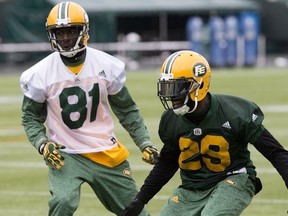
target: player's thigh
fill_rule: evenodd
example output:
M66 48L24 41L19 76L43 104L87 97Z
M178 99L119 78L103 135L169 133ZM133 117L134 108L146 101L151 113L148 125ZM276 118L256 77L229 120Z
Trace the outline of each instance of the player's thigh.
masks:
M250 179L248 174L239 174L237 175L233 175L218 183L210 197L207 203L202 212L202 215L209 216L239 216L250 203L254 195L255 188L254 185Z
M77 158L81 157L77 155L66 154L68 153L62 153L62 154L65 158L64 162L65 162L64 166L59 169L60 170L55 169L51 169L50 168L48 177L50 190L53 192L53 196L56 193L60 195L64 195L65 194L69 195L70 194L74 191L79 191L82 184L87 176L86 176L89 170L85 164Z
M130 167L128 161L124 161L124 162L116 167L112 168L107 167L100 165L97 168L97 174L94 178L94 181L89 183L92 188L97 195L99 199L107 209L115 213L121 212L136 196L137 192L138 192L135 181L132 177Z
M160 213L160 216L191 216L200 216L201 212L205 205L209 197L212 192L212 189L202 190L195 190L191 189L191 190L180 188L176 188L178 189L175 189L172 195L168 200L166 204L162 209Z
M65 165L58 170L56 169L49 169L49 173L48 177L49 181L49 187L51 195L49 202L50 211L56 214L69 215L68 212L74 212L77 208L79 204L80 196L80 188L83 183L85 178L88 178L89 169L87 167L81 160L80 156L67 154L68 153L62 153L65 158Z

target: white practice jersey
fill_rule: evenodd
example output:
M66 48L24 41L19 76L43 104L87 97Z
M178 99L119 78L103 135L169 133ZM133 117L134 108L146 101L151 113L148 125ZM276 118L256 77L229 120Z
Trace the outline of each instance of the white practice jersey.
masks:
M116 146L116 138L114 132L114 125L107 99L108 95L113 95L119 92L125 84L125 66L123 62L110 55L98 50L87 47L86 59L83 66L78 75L71 72L63 63L58 52L52 53L41 61L30 68L23 73L20 78L21 88L25 96L37 102L42 103L46 102L48 112L46 122L49 140L56 142L65 146L64 151L77 154L93 152L97 152L110 149Z

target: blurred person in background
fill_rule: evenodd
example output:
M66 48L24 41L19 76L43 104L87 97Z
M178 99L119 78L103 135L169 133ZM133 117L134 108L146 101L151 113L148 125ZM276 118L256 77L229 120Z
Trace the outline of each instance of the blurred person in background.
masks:
M250 203L252 199L262 188L261 180L257 177L256 169L252 162L248 148L248 143L252 143L258 151L271 162L281 176L288 188L288 151L279 143L262 123L264 119L264 115L259 107L254 103L248 100L234 96L215 94L209 92L211 72L210 66L204 57L193 51L183 50L172 54L164 62L161 68L161 74L158 83L158 95L166 111L162 115L159 127L159 135L164 145L161 150L159 160L153 168L134 200L119 216L137 216L145 206L174 175L179 168L182 183L173 193L160 213L161 216L224 216L239 216Z
M89 184L103 205L112 213L119 214L133 199L137 193L136 185L131 175L130 168L127 158L129 153L127 148L116 138L114 131L114 124L109 105L118 118L121 124L127 131L135 143L143 153L143 160L148 163L155 164L158 157L158 151L152 144L147 130L138 108L129 93L125 85L126 76L124 63L112 56L101 51L87 47L89 24L87 13L80 5L72 2L62 2L53 7L48 16L46 26L48 37L54 52L24 72L20 77L21 88L24 94L22 109L22 123L28 138L31 143L43 157L49 168L48 180L51 197L49 201L49 216L68 216L73 215L79 205L81 185L85 182ZM141 214L145 216L149 215L145 209Z

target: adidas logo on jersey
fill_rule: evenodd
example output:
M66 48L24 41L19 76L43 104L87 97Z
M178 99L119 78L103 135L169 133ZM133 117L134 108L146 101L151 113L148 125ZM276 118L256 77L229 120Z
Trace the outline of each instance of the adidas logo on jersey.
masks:
M229 121L225 121L227 122L223 123L222 127L224 128L231 129L231 127Z
M259 117L257 115L253 114L252 115L252 121L254 121Z
M25 84L23 88L26 90L24 91L29 91L29 89L28 84Z
M103 70L99 72L98 75L104 77L106 77L106 75L104 71L105 70Z

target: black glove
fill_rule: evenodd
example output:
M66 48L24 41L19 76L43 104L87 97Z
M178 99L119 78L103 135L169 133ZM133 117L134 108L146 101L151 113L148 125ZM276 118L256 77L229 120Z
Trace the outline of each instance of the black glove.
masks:
M119 216L138 216L141 212L143 209L145 205L144 203L137 199L136 199L130 203L129 206L127 206L124 210Z

